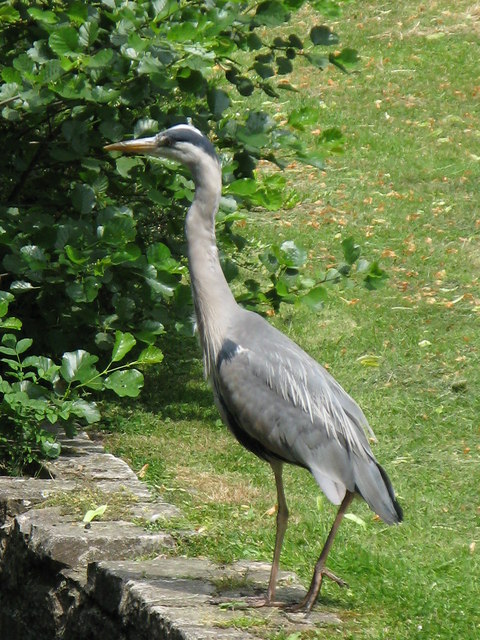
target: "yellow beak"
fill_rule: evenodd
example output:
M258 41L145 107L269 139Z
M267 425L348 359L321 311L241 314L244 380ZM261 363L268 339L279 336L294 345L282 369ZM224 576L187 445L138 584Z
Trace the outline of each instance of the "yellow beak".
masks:
M158 146L156 135L151 137L133 140L123 141L103 146L106 151L118 151L123 153L146 154L150 154L156 150Z

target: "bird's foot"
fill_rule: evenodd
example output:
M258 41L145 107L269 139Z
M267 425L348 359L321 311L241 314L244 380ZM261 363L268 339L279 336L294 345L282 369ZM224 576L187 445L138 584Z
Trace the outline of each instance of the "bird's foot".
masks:
M306 595L299 603L292 605L287 605L284 609L288 612L310 612L317 599L320 591L324 576L336 583L341 587L348 587L347 583L325 567L315 571L310 587Z
M327 568L322 569L322 574L327 577L331 580L336 583L341 587L344 588L344 587L348 588L348 584L342 579L337 576Z

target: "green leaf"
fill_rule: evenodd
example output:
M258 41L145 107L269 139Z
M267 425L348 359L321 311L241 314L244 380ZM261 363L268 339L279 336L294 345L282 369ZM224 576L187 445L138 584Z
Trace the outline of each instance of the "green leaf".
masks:
M283 3L277 0L266 0L258 5L256 10L255 19L256 23L270 27L278 26L287 21L288 21L290 15Z
M367 524L366 523L363 519L356 515L351 513L347 513L346 515L345 513L345 518L351 521L365 529L367 528Z
M129 262L135 262L141 257L142 253L140 247L136 244L132 243L125 246L122 250L114 252L111 256L111 263L114 265L123 264Z
M272 66L260 63L261 62L257 62L255 63L254 63L253 67L256 72L262 79L266 79L275 75L275 72Z
M177 75L177 82L180 89L185 92L197 95L203 94L206 85L206 81L200 70L184 67L183 71Z
M10 290L16 293L21 293L33 290L35 287L30 283L32 282L16 280L12 282L10 286Z
M82 47L87 48L91 46L96 40L98 36L99 32L99 25L95 22L84 22L80 27L78 35L78 41Z
M225 75L226 79L232 84L236 84L239 77L239 71L236 67L232 67L227 69L226 68Z
M127 332L116 331L115 336L115 342L113 347L112 354L111 358L112 362L117 362L123 359L128 352L135 346L136 340L132 334Z
M90 185L77 183L74 188L71 196L73 207L82 214L90 213L96 202L96 196L94 191Z
M326 143L337 142L343 140L343 134L341 130L337 127L331 127L324 130L321 136L321 141Z
M277 257L280 263L288 267L300 267L305 264L307 257L307 252L303 247L290 240L283 242L278 253Z
M92 522L95 518L99 518L103 516L107 508L107 504L104 504L92 510L88 510L85 514L82 522L86 524L88 524Z
M13 7L7 3L3 3L0 7L0 23L16 22L20 17L20 13Z
M131 215L121 211L113 211L109 209L102 212L98 215L97 237L107 244L112 246L117 249L135 240L136 233L135 228L135 221Z
M0 291L0 318L5 316L8 311L9 303L14 300L14 296L10 293L6 291Z
M98 361L98 357L87 352L84 350L80 349L73 352L67 352L62 355L62 363L60 368L60 372L65 381L69 382L78 381L83 382L86 376L88 377L94 368L93 365Z
M0 328L4 330L21 330L22 326L22 322L19 318L13 317L7 317L7 318L0 320Z
M173 274L168 271L158 270L153 269L156 271L156 277L150 277L149 272L145 280L154 293L170 299L174 294L175 290L179 284L181 278L180 274Z
M156 336L166 333L164 327L160 322L152 320L147 320L142 322L139 329L136 333L136 337L143 342L148 344L152 344L156 341ZM190 294L190 288L185 286L185 287Z
M318 109L306 106L299 109L293 110L290 114L288 119L288 123L293 127L299 130L303 131L306 126L316 125L321 119Z
M47 10L33 7L27 10L28 13L33 19L50 25L58 23L58 16L52 11Z
M359 57L357 51L353 49L349 48L344 48L341 52L337 54L331 53L329 56L329 62L344 72L349 74L349 68L353 67L358 61Z
M317 311L321 309L328 298L328 294L326 288L322 286L318 286L311 289L308 293L301 297L301 302L307 306L313 311Z
M177 42L182 42L195 41L197 37L197 31L194 23L189 21L185 21L181 22L175 21L172 25L168 31L167 36L170 41Z
M61 452L61 445L57 441L46 438L41 441L40 446L43 454L47 457L51 459L57 459Z
M70 261L77 265L82 265L89 261L89 251L88 253L70 245L65 245L64 249L66 254Z
M149 136L156 133L158 130L158 121L151 118L140 118L136 123L134 129L134 133L135 137L142 137Z
M84 288L82 282L76 281L74 282L70 282L66 285L65 290L67 294L73 301L78 302L86 302L86 296Z
M354 264L358 259L360 257L361 249L359 245L355 243L353 237L348 237L342 241L342 246L343 252L346 262L350 265Z
M370 266L370 262L368 260L364 259L360 259L357 263L357 271L358 273L362 273L367 272Z
M248 196L254 194L258 189L258 184L255 179L243 178L242 179L236 180L229 184L227 188L228 193L241 196Z
M226 109L228 109L230 105L230 99L227 93L220 89L214 88L207 91L207 99L208 105L210 109L215 116L220 117Z
M23 367L33 367L37 370L37 374L39 378L47 380L50 382L55 382L58 378L58 372L60 368L52 359L45 356L29 356L23 360Z
M343 48L339 54L335 55L335 60L341 63L346 66L352 66L356 64L360 59L357 50L347 47Z
M135 157L121 156L116 159L116 165L117 171L121 176L125 178L130 178L129 174L132 168L143 165L143 160L139 157Z
M338 35L331 31L329 27L325 25L311 27L310 35L310 39L314 45L321 45L328 46L336 44L340 41Z
M71 27L64 26L57 29L49 36L48 43L53 52L60 57L65 56L76 56L78 48L78 35L75 29Z
M262 82L259 86L266 94L268 96L272 98L276 98L278 99L280 97L278 93L270 83L266 82Z
M357 360L362 366L369 367L375 367L375 368L380 366L380 363L381 357L373 354L366 354L357 358Z
M5 334L2 338L2 339L1 343L12 350L11 354L13 355L17 352L15 352L15 348L17 341L17 339L15 335L11 334Z
M20 252L30 268L34 270L40 270L46 267L47 261L47 256L43 248L36 245L26 245L21 247Z
M15 356L16 355L16 351L14 347L5 346L1 345L3 346L0 346L0 353L7 355ZM17 366L19 366L17 361L14 361ZM7 362L6 358L3 361Z
M72 402L70 408L70 412L77 416L77 417L82 418L89 424L95 423L99 421L101 417L100 413L95 402L89 402L85 400L80 398Z
M33 343L33 339L29 338L23 338L17 342L15 349L15 350L18 356L28 350Z
M273 47L280 49L288 47L289 43L287 40L281 37L278 36L274 38L273 43Z
M370 264L369 269L365 278L364 281L366 288L372 290L376 289L383 285L384 282L388 277L387 273L382 269L381 269L376 261L375 261Z
M135 369L131 369L127 370L115 371L105 379L105 387L113 391L120 397L137 397L139 394L143 385L143 376L141 372Z
M66 11L66 12L71 21L76 23L81 24L87 20L88 16L88 5L80 0L75 0L69 4Z
M329 63L329 58L321 54L314 52L306 53L306 57L309 61L313 65L322 70L328 67Z
M325 169L325 157L323 153L319 151L310 152L298 151L296 154L297 157L302 163L311 165L319 169Z
M341 14L341 8L340 3L336 0L311 0L310 4L315 10L320 12L332 18L338 18Z
M87 59L87 66L91 68L99 68L106 67L111 61L113 57L113 53L112 49L102 49Z
M11 99L13 103L16 98L17 100L18 92L18 86L22 84L22 74L18 70L11 67L4 67L1 72L1 76L5 83L0 89L0 95L2 100L6 100Z
M154 265L157 269L168 270L173 266L177 266L177 262L171 256L170 250L164 243L158 242L150 245L147 249L146 256L149 264Z
M331 283L337 283L341 281L341 275L339 271L335 268L329 268L326 274L325 281Z
M140 354L137 361L141 364L151 365L152 364L157 364L163 361L164 356L161 350L153 345L148 345Z
M64 74L64 70L63 69L60 60L54 59L46 62L41 68L39 73L37 77L39 82L43 84L54 82Z
M289 289L286 282L283 280L279 280L275 285L275 289L277 293L280 297L284 297L288 295L289 293Z

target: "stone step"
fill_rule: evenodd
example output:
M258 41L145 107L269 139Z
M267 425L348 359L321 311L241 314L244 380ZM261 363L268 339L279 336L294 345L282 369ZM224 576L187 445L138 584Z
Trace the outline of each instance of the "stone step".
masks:
M174 557L175 540L166 532L150 530L141 523L164 521L179 514L179 510L151 493L125 462L105 452L98 443L90 441L86 434L71 439L61 436L62 456L47 465L50 478L0 478L0 640L166 640L251 640L269 638L281 632L287 637L298 630L310 631L321 625L341 625L337 616L317 610L308 615L287 613L284 609L248 607L252 599L264 593L270 573L270 564L244 561L228 566L219 566L205 559ZM298 602L305 592L293 573L283 573L279 577L278 599L287 603ZM108 504L104 517L84 524L82 506L92 495Z
M312 631L320 626L341 624L339 618L331 613L313 612L307 616L303 613L293 614L278 608L254 608L246 606L247 599L263 594L269 577L270 565L266 563L241 561L228 566L221 566L204 559L176 557L139 562L123 561L105 561L90 564L88 571L88 590L91 597L109 611L129 623L158 632L160 638L179 638L186 640L234 638L239 640L265 637L261 630L283 629L287 636L297 630ZM300 600L305 591L292 572L280 572L279 579L278 598L283 602L292 604Z

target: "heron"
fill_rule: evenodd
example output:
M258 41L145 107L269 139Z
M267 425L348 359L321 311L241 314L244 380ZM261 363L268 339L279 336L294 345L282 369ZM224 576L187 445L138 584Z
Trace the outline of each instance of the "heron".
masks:
M221 268L215 233L215 220L222 192L221 165L213 143L190 123L173 126L153 136L105 145L107 151L148 155L172 160L185 166L191 173L195 187L194 196L185 220L189 271L198 333L203 352L204 370L213 390L214 400L223 421L240 444L270 465L275 480L277 496L276 532L272 565L266 594L256 599L256 606L284 606L275 597L281 550L289 516L282 476L284 464L296 465L309 471L329 501L339 508L314 569L310 585L304 599L289 608L309 613L317 599L325 576L342 586L347 584L327 568L326 561L341 522L355 496L360 496L387 525L401 523L403 515L388 475L376 459L368 442L373 433L362 410L325 368L260 315L242 307L236 302Z

